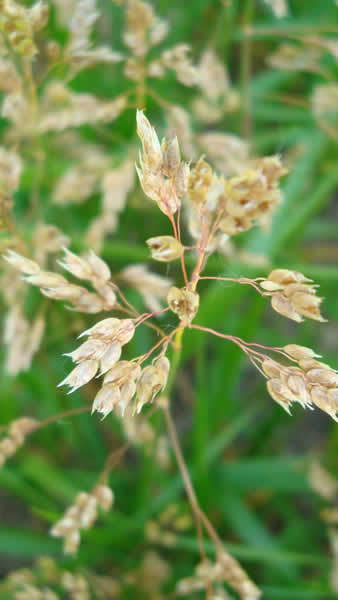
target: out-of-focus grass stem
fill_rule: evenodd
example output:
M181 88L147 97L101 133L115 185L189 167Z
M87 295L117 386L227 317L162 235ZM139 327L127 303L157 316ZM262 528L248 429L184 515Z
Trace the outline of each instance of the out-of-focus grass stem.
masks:
M252 128L251 111L250 81L251 73L251 42L250 29L254 14L254 0L246 0L243 12L242 28L244 35L241 43L240 60L240 80L241 102L241 130L242 136L246 139L250 138Z

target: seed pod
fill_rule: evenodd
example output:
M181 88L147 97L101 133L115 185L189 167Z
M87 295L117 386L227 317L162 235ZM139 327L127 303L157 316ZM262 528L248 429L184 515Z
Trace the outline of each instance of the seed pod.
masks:
M151 252L152 258L159 261L164 262L169 262L177 259L181 257L184 251L182 244L172 236L159 236L157 237L149 238L146 242Z

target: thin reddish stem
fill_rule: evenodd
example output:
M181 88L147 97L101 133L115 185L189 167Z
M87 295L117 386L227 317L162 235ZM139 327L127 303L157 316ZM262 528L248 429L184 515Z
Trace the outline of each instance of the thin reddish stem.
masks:
M136 323L136 327L137 327L142 324L150 318L157 315L162 314L166 312L171 309L168 307L167 307L163 309L162 310L151 313L144 313L139 316L140 317L135 318Z
M199 277L199 280L211 280L222 281L231 282L250 285L256 289L260 295L264 296L268 295L260 289L256 284L255 281L257 280L253 280L246 278L233 278L229 277L207 276L202 276L204 277Z
M224 208L221 208L218 213L215 220L213 225L212 226L206 243L205 248L207 248L213 236L216 232L218 225L224 212Z
M175 238L177 240L178 238L178 234L175 221L173 216L172 214L168 214L168 218L169 218L172 224L173 229Z
M136 308L129 302L116 284L112 283L112 286L115 292L116 291L118 293L122 300L126 305L133 313L137 315L139 314Z
M181 241L181 229L180 225L181 211L181 207L179 207L177 211L177 225L178 237L178 241L182 242Z
M140 361L140 364L149 358L150 355L154 353L155 350L159 348L162 344L167 344L166 348L167 347L171 341L171 339L178 329L176 328L170 335L165 338L163 338L156 344L152 347L150 351L149 351L145 354L140 356L138 360L139 363Z

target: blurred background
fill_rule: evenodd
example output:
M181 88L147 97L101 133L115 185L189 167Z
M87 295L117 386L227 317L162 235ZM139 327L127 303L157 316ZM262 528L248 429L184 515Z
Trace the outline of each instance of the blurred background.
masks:
M279 154L290 172L283 180L283 202L270 223L238 235L208 262L207 274L232 277L265 275L276 266L300 271L319 284L327 323L293 323L274 313L268 303L249 287L221 282L205 284L197 323L271 347L294 343L314 348L332 368L338 368L338 194L338 7L334 0L188 0L149 0L157 16L168 23L168 35L150 50L148 61L156 61L163 50L183 42L191 47L191 62L205 72L200 84L184 85L174 69L151 79L141 105L161 136L177 132L185 159L194 161L201 153L225 177L239 172L250 157ZM268 600L324 600L338 596L334 539L337 517L325 511L335 508L338 442L338 425L323 412L295 407L290 418L267 394L263 379L250 365L240 350L229 342L191 331L185 333L182 360L172 395L172 411L200 503L233 556L238 558ZM152 417L150 439L133 439L133 445L109 477L116 499L114 508L84 535L76 558L63 556L61 543L47 534L80 490L89 490L94 484L111 449L120 446L129 434L112 415L102 422L86 413L57 420L28 439L24 447L0 469L0 598L16 598L8 582L9 573L27 567L43 586L53 568L87 575L93 582L89 598L170 599L177 581L191 574L198 560L198 544L181 480L166 437L164 420L157 414ZM128 105L113 122L84 123L63 138L50 131L41 135L39 153L30 155L29 141L10 137L11 118L0 117L1 144L14 150L21 148L24 166L14 197L14 223L30 247L37 222L57 226L69 239L77 252L91 246L87 227L99 215L102 195L97 183L79 197L77 181L73 199L60 191L60 182L69 168L80 165L79 179L94 164L72 151L82 143L100 148L111 167L117 168L125 159L137 160L135 110L141 99L131 94ZM61 302L48 303L45 337L29 368L16 374L7 373L8 344L2 346L1 425L25 415L41 420L92 401L98 386L95 381L68 397L57 385L69 371L69 359L62 355L74 349L77 334L94 322L93 317L66 310ZM107 234L99 251L115 274L138 262L175 281L181 281L179 266L150 263L145 239L171 233L166 218L145 196L135 180L114 230ZM71 76L57 61L37 91L42 96L48 83L59 76L74 93L89 93L108 101L128 92L136 81L126 75L125 63L88 65ZM98 17L90 34L93 41L124 55L127 2L97 1ZM37 47L44 48L52 39L61 50L68 44L71 19L78 2L51 2L48 24L37 34ZM150 329L141 328L126 350L126 359L146 351L153 337ZM324 493L325 484L311 479L314 463L319 463L331 474L334 493ZM24 310L28 320L37 314L42 300L37 289L28 289ZM159 524L173 535L152 537L149 522ZM143 302L138 290L128 289L128 297L143 311ZM15 247L9 229L1 234L2 248ZM56 586L57 598L76 597ZM34 209L29 201L38 179ZM2 311L5 316L9 306L4 293ZM37 57L34 69L46 67ZM46 560L36 563L43 556L56 561L56 566Z

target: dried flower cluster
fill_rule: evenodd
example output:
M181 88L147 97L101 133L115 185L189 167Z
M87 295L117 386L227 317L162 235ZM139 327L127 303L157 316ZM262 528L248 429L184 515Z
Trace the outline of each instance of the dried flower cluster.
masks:
M81 492L77 495L74 504L67 509L63 516L51 529L51 536L64 538L64 552L72 554L76 552L80 542L80 531L90 529L98 516L98 508L107 511L111 509L114 499L113 493L109 487L105 485L97 485L91 493Z
M167 69L174 70L177 80L185 85L190 86L196 82L196 71L189 58L189 47L185 44L179 44L162 52L158 58L147 63L145 59L151 48L158 45L166 38L168 31L168 24L164 21L159 20L150 4L141 0L127 0L126 5L126 27L123 40L130 53L125 63L125 77L139 82L143 85L146 77L162 78Z
M45 329L45 317L43 304L36 312L33 319L28 319L25 313L25 306L27 295L27 289L24 282L11 267L1 278L4 299L9 308L4 321L3 339L7 349L6 367L9 373L16 374L29 368L34 356L39 349ZM32 254L40 265L45 265L53 254L58 251L68 242L68 238L55 226L38 223L33 230L32 241ZM29 271L40 269L34 261L24 259L23 263ZM7 254L9 264L18 255L10 249Z
M155 544L171 547L175 547L177 541L177 537L192 527L192 521L191 517L188 513L180 511L179 506L175 504L169 504L166 508L159 516L157 520L151 520L146 523L145 532L147 539L151 542Z
M113 412L119 419L127 442L117 454L118 460L131 445L143 445L161 467L170 468L169 438L173 447L192 511L193 519L173 504L146 524L145 533L148 543L174 549L179 537L195 523L201 559L192 576L179 580L174 594L181 597L203 592L209 600L231 600L227 587L243 600L259 600L261 593L239 564L226 551L207 516L200 507L186 467L169 410L169 399L178 364L185 328L213 335L236 344L266 380L268 393L287 413L295 402L305 408L318 407L338 422L338 375L312 349L292 344L279 348L250 343L199 324L202 279L251 285L261 296L269 298L274 311L298 323L307 318L323 323L316 283L295 270L275 268L266 276L257 279L203 276L209 257L216 251L224 256L237 251L232 239L257 225L268 228L273 214L283 200L279 181L288 172L279 156L254 157L252 143L233 134L209 128L238 111L245 116L245 98L241 97L211 42L193 64L188 43L165 47L169 24L157 16L151 4L143 0L113 0L123 10L122 49L119 53L108 44L94 44L94 27L105 27L96 0L54 0L53 23L63 43L45 39L41 33L49 18L49 4L40 0L29 7L12 0L0 0L0 90L3 95L0 114L4 121L4 146L0 148L0 230L6 270L1 282L8 310L4 328L8 372L15 374L28 369L41 344L51 301L61 299L72 314L83 313L71 329L87 339L67 355L75 366L58 386L68 385L70 393L91 382L92 405L66 411L66 415L89 410L105 418ZM62 593L73 600L89 600L91 596L114 599L123 596L122 586L134 586L140 594L156 600L163 600L162 584L169 578L169 564L153 551L145 553L141 565L116 579L87 573L56 572L56 565L45 565L46 581L25 572L13 577L11 590L18 600L57 600ZM178 262L167 277L151 272L145 264L128 264L114 274L100 255L107 237L115 232L129 196L136 209L147 205L142 193L131 193L135 183L135 138L125 141L125 148L111 154L112 122L136 106L137 134L142 144L136 171L151 216L157 207L168 219L169 231L152 231L146 242L151 258L160 263ZM116 457L116 450L109 455L103 471L91 493L81 492L49 533L63 540L65 553L76 554L82 530L90 529L98 517L98 510L110 511L115 497L106 483ZM338 60L337 40L313 34L282 43L267 60L273 68L324 74L323 55ZM37 210L43 203L46 180L51 178L51 209L62 212L92 201L91 221L81 225L74 246L83 249L83 243L92 250L77 254L68 250L69 238L57 227L36 219ZM121 68L127 81L112 99L84 91L79 73L102 62L105 69ZM312 89L311 105L316 125L331 134L336 126L337 85L328 80ZM28 435L54 419L45 422L25 417L11 422L0 442L0 466L21 447ZM156 80L169 76L192 89L189 110L158 94ZM330 502L337 503L337 483L313 467L311 484ZM161 139L143 111L149 97L163 112L167 136ZM22 185L28 225L25 231L14 216L14 197ZM156 341L139 355L137 330L142 325L156 331ZM286 0L263 0L278 19L287 16L289 8ZM332 528L331 542L334 561L332 587L338 589L338 535ZM148 417L160 409L167 423L169 437L159 432ZM29 311L25 283L40 289L43 298ZM322 513L331 526L338 525L337 506ZM204 533L215 552L214 563L205 558ZM109 312L84 330L84 316ZM133 305L135 290L147 308L145 313L139 309L140 298ZM248 27L244 31L244 52L252 30ZM54 255L63 250L63 258L56 263ZM184 223L191 239L183 240ZM243 79L251 65L243 63ZM69 274L67 278L58 271L59 265ZM170 320L160 327L165 313Z
M144 192L151 199L156 202L162 212L168 216L174 215L180 207L182 197L187 192L189 172L189 168L188 164L181 161L177 137L168 142L164 139L160 145L156 132L142 112L138 110L137 117L137 130L142 143L142 154L140 157L140 167L137 168L138 175Z
M292 403L296 402L307 408L316 406L328 414L337 422L338 400L338 377L337 372L324 363L315 359L316 355L311 349L291 344L284 347L284 351L298 366L285 367L274 360L269 359L262 361L262 368L268 379L267 386L269 392L273 399L277 402L288 412Z
M231 600L231 596L227 594L222 586L223 581L229 583L238 593L243 600L255 600L260 598L261 594L257 587L248 579L245 572L239 567L234 562L228 554L219 551L215 564L206 560L199 564L196 568L194 576L180 580L177 585L177 593L181 596L187 596L196 591L204 590L209 593L210 598L214 600L220 599Z
M0 585L1 592L8 595L16 600L60 600L67 594L68 600L91 600L95 597L101 600L115 600L121 596L121 586L113 576L101 576L88 569L85 571L76 569L72 572L59 567L53 559L48 557L40 557L31 569L23 568L12 571L2 581Z
M23 273L27 282L40 288L46 297L67 301L75 311L94 313L115 310L126 314L126 318L110 317L99 321L81 334L89 338L69 355L77 365L60 385L67 384L73 391L86 384L98 374L104 376L102 386L95 396L92 409L105 417L115 410L126 420L126 433L134 437L136 428L130 425L133 413L140 413L144 405L152 402L167 385L170 363L166 355L170 344L178 344L185 327L208 332L236 343L247 355L253 364L267 379L267 388L272 398L289 412L291 404L296 402L305 407L317 406L337 421L338 396L337 372L317 360L317 355L310 349L290 344L282 348L265 348L270 352L278 353L294 365L288 366L261 352L261 346L195 324L200 298L197 288L200 279L228 280L251 285L263 296L271 298L272 307L282 315L299 322L305 317L323 322L319 307L322 300L316 296L317 286L299 272L276 268L267 276L252 280L243 278L202 277L201 273L210 254L220 247L223 235L227 238L238 234L265 220L282 200L278 180L286 172L278 156L256 159L238 175L227 177L217 175L202 157L192 166L182 160L177 138L160 142L155 130L141 111L137 112L137 129L142 145L138 174L144 192L168 218L174 235L155 236L146 240L153 259L161 262L180 261L185 286L180 288L148 272L141 266L130 266L113 278L108 265L94 253L79 256L66 249L61 266L73 276L90 283L94 292L70 282L59 274L41 269L38 263L11 251L6 254L6 260ZM181 583L180 592L216 586L215 594L224 580L246 600L258 598L260 593L235 560L218 547L218 561L213 565L202 564L194 579ZM65 550L75 552L79 542L79 529L89 527L96 518L96 508L100 501L94 494L80 494L75 504L52 530L53 535L65 537ZM133 338L137 327L148 322L152 315L169 311L178 316L178 325L168 335L161 331L160 340L145 354L130 360L120 360L123 347ZM156 306L154 313L140 313L127 300L119 287L119 283L127 283L140 291L147 303ZM180 217L182 207L186 213L190 232L196 243L187 247L182 240ZM175 539L175 534L161 532L155 524L148 524L148 535L153 541ZM186 252L196 251L196 266L189 275L185 263ZM157 297L166 299L167 305L164 309L153 299ZM152 432L146 428L141 435L152 439ZM159 353L153 357L150 364L142 365L159 348ZM159 400L157 406L166 409Z
M45 297L69 302L72 308L80 312L95 313L105 310L109 310L116 304L116 295L109 283L111 273L106 263L92 252L82 258L66 249L64 259L61 263L64 269L77 278L90 282L96 293L90 292L85 288L71 283L65 278L57 273L42 270L38 263L24 257L13 251L9 251L5 258L13 266L25 275L25 281L40 288Z
M271 304L273 309L284 316L298 322L304 321L304 317L322 322L325 321L320 312L319 308L323 298L317 297L316 294L317 285L314 285L312 280L307 278L301 273L284 269L276 269L271 272L267 278L260 282L260 287L271 296Z

